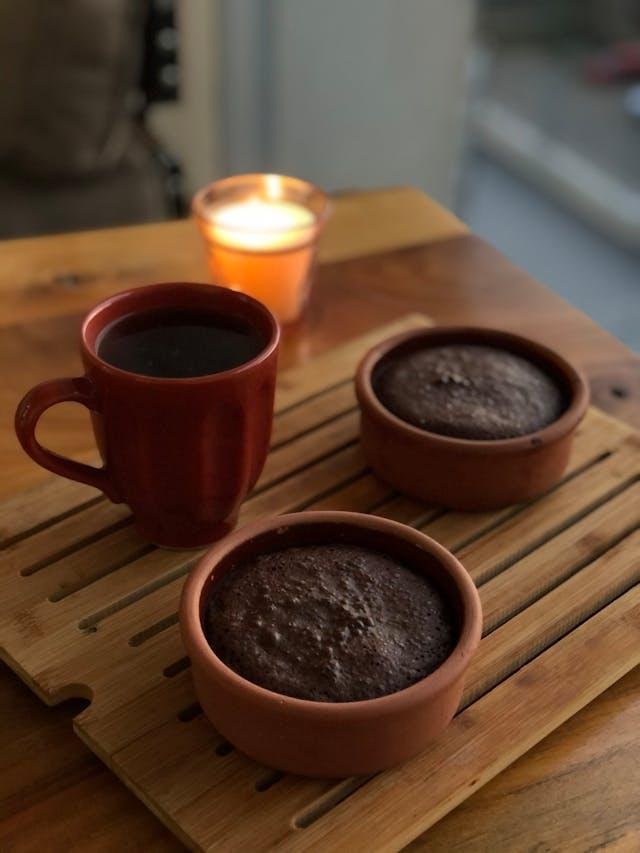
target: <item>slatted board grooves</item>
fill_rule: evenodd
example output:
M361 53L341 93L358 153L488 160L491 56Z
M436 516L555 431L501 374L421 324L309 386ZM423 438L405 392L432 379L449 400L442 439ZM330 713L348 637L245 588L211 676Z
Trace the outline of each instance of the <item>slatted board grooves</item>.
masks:
M265 849L275 844L302 848L323 840L336 846L343 819L374 802L381 784L397 799L407 779L432 777L434 757L466 729L465 749L474 740L474 719L502 695L517 697L525 675L543 672L547 689L555 685L546 660L560 659L553 672L560 672L577 637L603 634L609 610L640 615L640 443L630 429L591 409L579 431L566 477L553 491L533 503L491 513L465 514L425 506L395 493L368 472L357 441L358 424L351 375L359 358L375 341L425 320L412 316L350 344L284 376L278 393L272 450L258 487L242 508L241 521L304 508L358 510L396 519L426 532L458 554L480 588L485 618L484 636L470 672L458 720L436 746L404 768L404 777L393 771L371 780L353 779L336 783L299 779L253 764L221 739L202 715L191 688L189 666L179 636L176 608L184 577L199 555L193 551L165 552L139 540L125 508L109 504L86 488L56 481L0 507L4 544L0 574L7 592L0 622L2 655L48 703L82 692L92 694L93 702L76 720L77 732L188 845L200 848ZM454 796L440 797L431 784L423 789L420 811L396 804L405 824L388 838L390 848L405 843L454 805ZM614 680L640 658L640 643L622 661L606 670ZM559 705L559 722L571 712L569 698ZM640 630L636 616L621 622ZM587 695L588 684L571 697ZM366 848L366 827L358 838Z

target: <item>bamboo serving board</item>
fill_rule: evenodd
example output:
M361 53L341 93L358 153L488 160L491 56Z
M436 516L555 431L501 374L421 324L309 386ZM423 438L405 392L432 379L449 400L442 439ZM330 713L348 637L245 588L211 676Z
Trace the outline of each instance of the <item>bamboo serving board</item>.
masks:
M299 509L342 509L369 512L414 525L456 552L479 586L484 612L484 636L471 668L459 714L444 735L413 761L374 777L331 782L290 777L257 765L232 749L207 722L196 703L175 612L184 577L199 555L194 551L159 551L135 535L126 506L111 504L88 487L57 479L0 505L2 607L0 614L1 657L49 704L80 695L92 702L74 721L76 732L179 838L194 849L249 850L395 850L403 847L640 662L640 437L628 427L592 409L581 426L564 481L538 501L496 512L468 514L428 507L393 493L368 472L358 445L358 421L352 379L355 366L368 347L391 334L428 322L415 314L377 330L279 377L272 449L257 490L244 504L240 522Z

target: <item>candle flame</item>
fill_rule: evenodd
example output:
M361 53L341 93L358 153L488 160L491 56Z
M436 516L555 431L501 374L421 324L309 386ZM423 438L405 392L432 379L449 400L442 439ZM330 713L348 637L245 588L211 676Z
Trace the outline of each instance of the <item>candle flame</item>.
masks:
M267 198L272 199L279 199L283 197L282 186L282 181L280 176L276 174L267 174L264 178L265 190Z
M222 207L215 211L214 222L218 229L218 238L225 229L234 229L243 232L242 242L246 244L256 241L260 242L276 240L290 242L285 236L293 229L309 229L314 222L312 213L302 206L291 202L264 199L253 196L244 201Z

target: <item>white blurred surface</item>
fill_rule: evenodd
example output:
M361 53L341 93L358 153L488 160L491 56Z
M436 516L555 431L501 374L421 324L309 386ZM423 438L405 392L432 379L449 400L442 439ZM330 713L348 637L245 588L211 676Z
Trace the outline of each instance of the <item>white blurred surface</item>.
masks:
M590 316L636 351L640 351L640 255L623 250L555 204L523 180L484 156L477 154L471 157L465 172L459 214L475 232L490 242L517 264Z

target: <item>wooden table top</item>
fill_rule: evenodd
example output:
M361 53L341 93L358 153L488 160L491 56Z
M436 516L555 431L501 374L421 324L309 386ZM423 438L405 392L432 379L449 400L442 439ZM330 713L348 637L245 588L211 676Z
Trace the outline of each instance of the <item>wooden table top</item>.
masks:
M414 189L397 189L340 195L322 241L319 268L306 322L286 337L281 366L303 362L335 344L415 309L429 315L438 323L495 326L521 332L553 346L586 370L596 405L640 428L640 360L617 340L470 233L459 220ZM412 844L415 850L628 850L640 848L640 794L637 771L640 764L640 670L623 679ZM77 342L80 315L106 295L140 283L163 280L206 280L204 255L193 223L185 221L0 243L0 471L0 499L49 477L21 452L13 433L12 414L23 392L42 379L81 373ZM181 845L73 734L70 720L80 705L74 701L53 709L44 707L4 664L0 670L0 849L181 850ZM86 413L68 403L47 412L38 434L42 441L63 454L81 456L94 447Z

